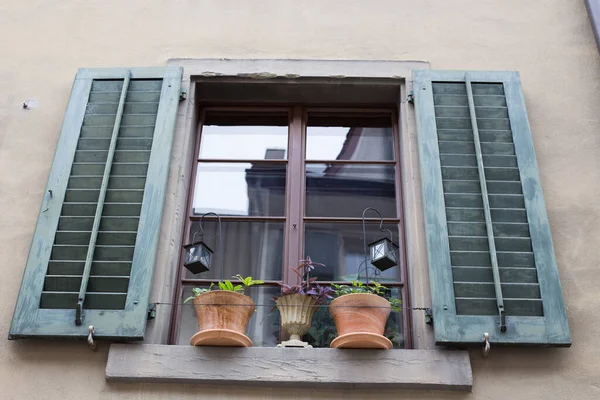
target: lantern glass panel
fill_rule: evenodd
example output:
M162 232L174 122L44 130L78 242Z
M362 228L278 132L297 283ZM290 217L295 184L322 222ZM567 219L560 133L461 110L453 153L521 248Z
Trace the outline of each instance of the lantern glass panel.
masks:
M211 251L201 244L199 248L200 254L199 253L199 258L202 263L208 267L210 267L212 256L212 255Z
M384 257L387 252L386 247L386 242L382 240L382 241L372 244L371 245L371 260L374 261Z
M209 271L211 263L213 251L203 242L198 242L185 246L185 267L193 273L196 274L202 272Z
M370 243L369 247L371 259L371 263L376 267L382 271L397 265L398 263L397 255L398 251L398 246L396 245L387 238L386 238Z

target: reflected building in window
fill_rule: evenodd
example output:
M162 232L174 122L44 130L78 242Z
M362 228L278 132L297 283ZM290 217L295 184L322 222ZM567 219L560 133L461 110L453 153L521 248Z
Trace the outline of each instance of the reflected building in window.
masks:
M361 218L363 210L368 207L375 207L387 218L397 218L393 137L391 127L319 127L313 132L308 127L306 174L306 217L322 217L323 221L307 222L305 226L305 254L310 255L312 259L326 265L314 273L322 280L351 280L364 275L364 259ZM249 203L249 215L275 215L285 195L285 170L276 165L256 163L245 171ZM335 156L320 160L312 149L317 145L323 145L328 141L332 143L332 149L324 149L330 153L335 150ZM380 234L376 224L368 224L367 241L375 240ZM399 269L392 269L381 276L382 280L399 281ZM356 218L355 221L344 223L327 221L332 218ZM277 149L267 149L265 157L273 157ZM331 136L339 136L343 130L344 134L343 140L334 141ZM278 240L283 241L283 231ZM268 247L275 242L263 244ZM328 159L336 161L328 163ZM312 142L317 137L317 143Z

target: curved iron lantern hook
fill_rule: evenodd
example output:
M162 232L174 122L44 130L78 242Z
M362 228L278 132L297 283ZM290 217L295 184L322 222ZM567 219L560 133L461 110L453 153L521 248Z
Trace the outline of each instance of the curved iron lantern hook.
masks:
M380 217L380 221L378 229L382 232L388 232L390 241L393 241L393 235L392 231L388 229L383 227L384 219L381 213L376 209L372 207L368 207L362 212L363 227L364 229L365 221L365 216L368 211L372 211L376 213Z
M368 207L363 210L362 217L363 242L364 250L364 255L365 273L367 286L369 284L368 249L366 235L366 223L365 218L368 211L373 211L378 215L380 220L378 229L382 232L386 232L389 234L389 238L390 242L393 242L393 235L392 231L383 227L384 219L381 213L376 209L372 207ZM360 273L360 266L359 271Z
M221 275L225 272L223 271L222 242L222 228L221 219L220 215L215 212L209 212L202 215L199 221L199 231L196 231L192 237L192 242L195 242L195 237L199 234L201 239L204 234L204 229L202 225L205 217L208 215L213 215L217 217L218 223L218 238L219 236L218 243L219 248L218 250Z
M377 280L377 278L381 276L381 271L376 268L373 266L365 265L365 261L362 261L359 265L356 275L356 280L360 280L360 275L365 269L365 274L367 269L368 269L372 272L374 277L373 280Z

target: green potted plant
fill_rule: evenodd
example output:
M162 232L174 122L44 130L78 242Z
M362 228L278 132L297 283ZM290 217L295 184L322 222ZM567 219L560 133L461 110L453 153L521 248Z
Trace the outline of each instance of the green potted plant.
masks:
M330 312L334 320L338 335L329 346L333 348L367 348L388 349L392 348L392 342L383 335L387 319L392 309L397 312L401 307L401 300L384 296L389 291L386 287L376 282L365 283L358 281L352 281L350 285L332 285L336 298L330 303Z
M245 278L238 274L232 278L238 279L239 283L226 280L218 282L219 290L212 290L214 283L208 288L192 288L193 295L186 299L185 303L192 299L198 320L199 330L191 339L191 344L195 346L224 346L247 347L252 346L252 341L245 334L248 323L255 310L255 304L252 299L244 294L245 288L264 283L259 280L253 280L251 276Z
M305 348L313 346L301 340L302 336L306 334L310 329L313 316L318 306L326 303L332 296L332 291L330 287L325 287L321 286L316 282L318 278L310 278L310 272L317 266L324 266L323 264L312 262L309 256L305 259L300 261L299 266L291 269L301 278L301 283L297 285L280 284L281 288L281 295L273 298L280 313L282 326L290 336L290 339L281 343L278 347L301 347Z

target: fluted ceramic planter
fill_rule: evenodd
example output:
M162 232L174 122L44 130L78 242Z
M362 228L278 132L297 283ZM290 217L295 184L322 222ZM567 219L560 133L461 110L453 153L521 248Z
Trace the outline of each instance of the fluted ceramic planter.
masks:
M393 343L383 335L388 317L391 311L391 306L388 300L384 298L373 294L363 293L356 293L341 296L333 300L330 305L330 312L334 320L338 335L331 343L329 347L336 348L357 348L390 349Z
M248 347L252 346L252 341L245 334L248 323L255 310L255 304L250 297L239 293L228 291L215 290L204 293L196 297L193 301L198 320L199 330L191 339L191 344L195 346L219 346Z
M281 317L281 325L290 336L290 340L282 342L279 347L312 347L308 343L301 340L302 336L306 334L310 330L312 319L317 308L316 300L310 296L301 294L290 294L282 296L275 301Z

